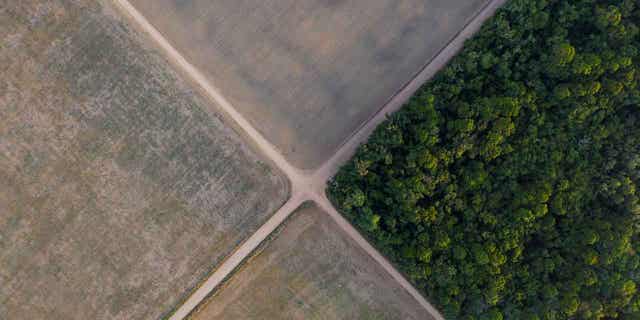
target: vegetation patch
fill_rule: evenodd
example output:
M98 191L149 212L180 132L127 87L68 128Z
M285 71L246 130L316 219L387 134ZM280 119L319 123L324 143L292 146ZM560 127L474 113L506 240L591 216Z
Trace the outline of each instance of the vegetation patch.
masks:
M635 1L555 0L512 0L468 43L462 53L400 111L383 124L332 181L328 190L336 205L394 261L401 266L413 282L429 296L449 319L639 319L640 301L636 287L640 280L638 183L640 178L640 118L638 82L638 28L640 9Z

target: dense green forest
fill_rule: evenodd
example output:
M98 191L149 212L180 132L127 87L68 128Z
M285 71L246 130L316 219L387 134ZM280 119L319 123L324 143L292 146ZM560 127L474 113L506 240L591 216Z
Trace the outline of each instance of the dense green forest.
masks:
M640 178L640 93L638 89L640 2L635 0L512 0L492 18L449 65L419 91L402 110L383 123L330 184L328 193L340 210L394 261L449 319L640 319L640 294L636 293L640 280L640 208L637 188Z

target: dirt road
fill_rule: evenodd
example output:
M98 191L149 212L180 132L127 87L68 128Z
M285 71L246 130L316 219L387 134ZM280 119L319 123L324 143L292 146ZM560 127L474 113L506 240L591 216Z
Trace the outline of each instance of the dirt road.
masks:
M182 320L229 275L301 204L306 201L314 201L320 207L330 214L332 218L404 288L436 319L443 319L436 309L373 247L336 210L328 200L324 192L327 182L337 171L355 152L359 145L365 142L374 129L385 119L387 115L396 111L429 79L439 70L463 47L464 41L473 35L480 27L506 0L494 0L489 2L439 53L433 60L429 61L421 71L406 85L373 117L359 128L321 168L314 172L303 171L296 168L286 161L280 152L255 129L195 67L191 64L126 0L113 0L116 5L139 29L148 34L175 66L191 78L227 118L235 122L242 134L283 172L287 175L291 184L291 198L259 229L219 266L198 289L194 291L172 315L171 320Z
M295 194L283 206L259 229L248 239L213 272L205 282L196 290L192 294L172 315L170 319L185 319L189 314L193 310L221 283L243 262L245 258L249 257L254 250L294 211L306 200L303 194Z

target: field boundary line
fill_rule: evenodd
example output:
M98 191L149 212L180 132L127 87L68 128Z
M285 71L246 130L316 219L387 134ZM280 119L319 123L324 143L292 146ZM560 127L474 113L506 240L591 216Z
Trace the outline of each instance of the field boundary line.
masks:
M220 264L196 290L192 292L184 302L176 308L168 319L171 320L180 320L185 319L209 296L213 293L215 289L225 282L228 278L246 259L251 257L254 252L296 209L306 201L305 195L294 195L265 223Z
M195 307L187 317L189 320L196 316L212 302L211 300L223 291L229 285L231 280L235 275L240 273L252 263L251 261L261 255L267 248L284 230L299 211L309 204L313 204L315 202L308 200L303 202L290 214L286 218L280 225L259 244L249 256L247 256L241 264L236 267L233 272L229 273L225 279L213 290L209 294L199 305Z

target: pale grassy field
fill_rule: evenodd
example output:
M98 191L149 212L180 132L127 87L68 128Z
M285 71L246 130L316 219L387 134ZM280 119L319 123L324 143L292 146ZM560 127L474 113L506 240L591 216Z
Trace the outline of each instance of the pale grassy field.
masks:
M287 180L260 161L261 157L245 146L237 134L216 117L211 106L187 87L159 55L146 49L140 38L99 1L85 0L0 0L0 190L0 319L158 319L169 312L226 255L261 225L284 201L288 194Z
M339 320L431 319L427 312L407 293L371 258L344 233L327 214L311 204L306 204L290 218L271 242L267 244L247 263L214 295L193 314L191 320L298 319L302 320L319 319Z
M200 69L233 105L298 167L307 169L316 167L329 157L345 139L378 110L430 60L479 10L488 0L263 0L129 0L193 64Z

